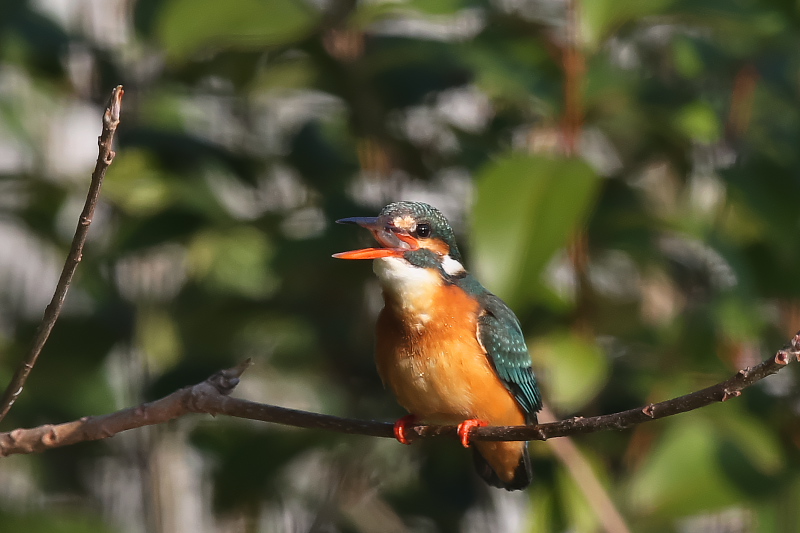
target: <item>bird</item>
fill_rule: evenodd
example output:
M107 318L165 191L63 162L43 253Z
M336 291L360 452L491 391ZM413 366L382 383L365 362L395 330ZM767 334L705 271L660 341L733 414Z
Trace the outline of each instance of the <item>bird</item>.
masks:
M458 424L458 434L463 447L472 448L476 471L489 485L511 491L524 489L531 483L532 471L526 441L495 442L483 441L470 442L470 433L477 427L489 425L532 425L537 423L537 413L542 407L542 399L532 367L532 362L518 318L502 300L487 290L465 268L450 224L437 208L422 202L400 201L385 206L376 217L356 217L339 219L336 223L357 225L371 231L380 246L338 253L332 257L355 260L373 260L373 270L381 285L384 302L376 323L375 358L377 369L383 384L393 392L399 404L410 413L394 423L394 435L401 443L410 444L409 428L417 423Z

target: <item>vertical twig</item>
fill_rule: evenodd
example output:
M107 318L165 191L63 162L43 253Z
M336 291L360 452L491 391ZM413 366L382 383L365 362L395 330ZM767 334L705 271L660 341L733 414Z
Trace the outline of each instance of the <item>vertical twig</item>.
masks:
M594 512L605 533L630 533L630 529L608 493L598 478L585 456L569 437L547 441L554 454L567 469L576 484L583 493L587 501ZM554 414L545 406L540 416L542 422L554 422L558 421Z
M585 62L580 35L580 19L579 6L576 0L567 0L566 27L565 41L562 56L562 64L564 72L564 114L562 120L562 133L565 153L570 157L578 151L580 133L583 121L583 79L585 71Z
M757 70L753 64L747 64L738 71L735 77L731 97L730 109L727 124L727 132L729 137L738 140L746 131L749 126L751 120L756 88L758 81L759 75Z
M67 258L52 298L45 310L42 321L36 332L31 349L20 364L0 400L0 420L4 419L11 407L20 395L29 376L60 314L73 276L82 258L82 252L106 172L116 153L111 149L115 133L120 120L121 101L124 93L122 86L117 86L112 92L102 120L102 132L98 141L99 153L84 207L78 222Z
M569 157L575 156L580 151L580 137L584 119L583 91L585 72L585 58L580 23L580 3L576 0L567 0L566 5L565 37L562 54L562 66L564 73L564 112L562 118L562 149L564 154ZM589 260L589 244L585 228L581 228L572 237L567 249L569 258L574 269L576 282L576 302L575 325L582 334L592 337L591 327L588 319L591 311L592 294L588 276Z

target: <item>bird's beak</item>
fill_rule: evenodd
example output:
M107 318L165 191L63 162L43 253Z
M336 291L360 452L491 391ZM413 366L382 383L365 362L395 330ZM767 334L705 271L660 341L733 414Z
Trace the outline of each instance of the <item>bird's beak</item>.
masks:
M377 240L383 247L369 248L337 253L332 257L343 259L373 259L393 257L403 257L404 253L419 248L416 239L403 230L395 227L378 217L351 217L335 221L341 224L354 224L365 228L371 231Z

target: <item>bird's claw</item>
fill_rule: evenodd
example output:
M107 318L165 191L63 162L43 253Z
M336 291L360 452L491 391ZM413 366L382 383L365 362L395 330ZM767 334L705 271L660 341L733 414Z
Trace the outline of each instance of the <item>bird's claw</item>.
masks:
M467 419L458 425L457 432L460 439L461 443L465 448L469 448L471 446L470 441L470 435L473 429L480 427L484 427L490 425L487 421L479 419Z
M399 419L394 423L393 432L395 437L400 443L408 445L411 444L411 440L408 435L409 427L416 425L419 421L417 417L413 415L407 415Z

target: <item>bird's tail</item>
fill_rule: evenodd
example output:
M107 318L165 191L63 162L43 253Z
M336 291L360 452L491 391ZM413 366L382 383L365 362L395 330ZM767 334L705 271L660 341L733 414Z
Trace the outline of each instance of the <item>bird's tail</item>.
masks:
M513 473L513 477L508 480L502 480L480 452L477 446L473 446L473 459L476 470L479 476L492 486L510 491L526 489L530 484L532 479L532 470L527 443L524 443L524 448L517 466Z

